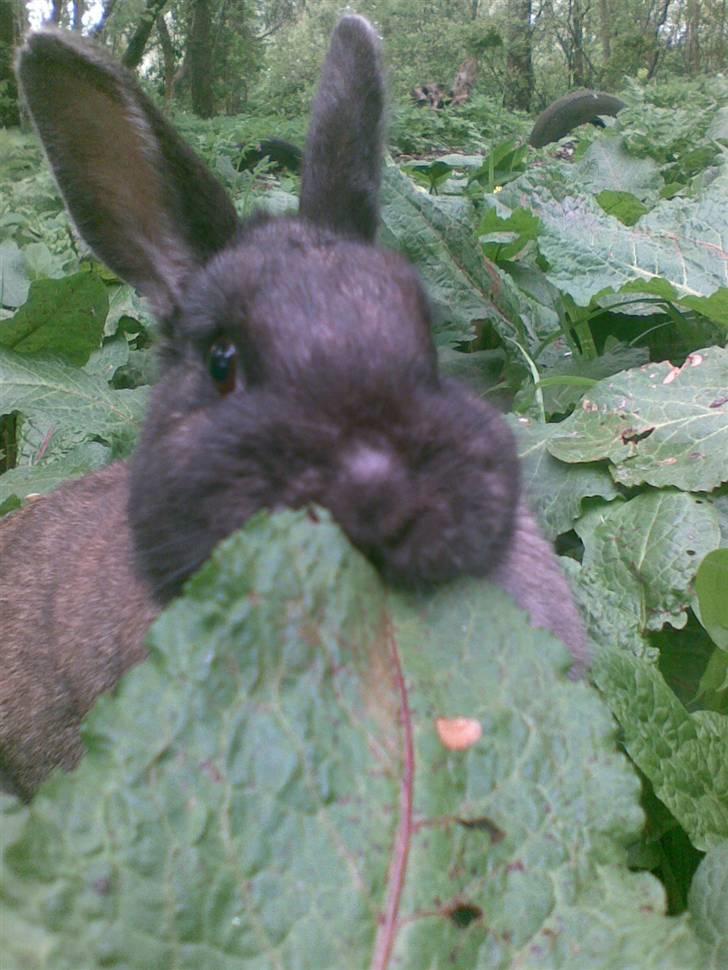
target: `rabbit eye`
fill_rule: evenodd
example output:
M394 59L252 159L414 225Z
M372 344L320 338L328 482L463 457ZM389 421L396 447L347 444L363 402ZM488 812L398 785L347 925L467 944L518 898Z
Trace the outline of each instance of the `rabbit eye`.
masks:
M237 349L231 341L220 340L213 344L209 351L208 360L209 372L221 395L226 395L233 391L236 385L237 367Z

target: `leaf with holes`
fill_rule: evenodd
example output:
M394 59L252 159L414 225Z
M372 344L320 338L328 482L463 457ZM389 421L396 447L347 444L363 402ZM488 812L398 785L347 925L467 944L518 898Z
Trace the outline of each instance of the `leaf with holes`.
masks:
M691 354L681 368L673 367L669 362L648 364L616 375L601 382L584 396L580 409L559 425L548 446L550 453L563 461L574 462L610 460L612 477L619 483L630 486L646 483L656 486L673 485L685 490L709 491L728 479L728 350L715 347Z
M706 950L686 918L667 918L663 890L653 877L628 871L625 847L640 829L639 781L616 747L612 718L592 687L566 679L567 651L545 632L531 630L505 595L481 581L462 581L427 598L387 592L368 563L349 547L326 514L287 513L257 518L223 544L151 631L152 658L125 678L116 697L102 699L87 724L88 754L74 775L54 778L27 809L4 801L7 838L0 863L3 970L88 970L98 967L250 970L372 968L518 968L682 970L702 965Z

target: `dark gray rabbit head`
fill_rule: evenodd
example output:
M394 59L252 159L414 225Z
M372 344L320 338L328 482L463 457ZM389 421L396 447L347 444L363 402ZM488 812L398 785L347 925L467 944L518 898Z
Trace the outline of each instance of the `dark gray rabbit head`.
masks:
M48 30L31 36L18 65L27 101L69 209L85 239L104 262L148 297L163 326L161 374L132 466L129 512L138 565L160 603L169 598L219 541L259 510L320 504L328 508L351 539L394 582L418 586L463 574L486 574L501 562L511 541L519 492L518 467L511 435L498 413L438 373L427 300L416 273L402 257L375 247L382 148L383 79L378 39L365 19L349 15L338 23L325 64L305 151L299 218L255 218L241 225L225 192L127 74L94 48L68 34Z

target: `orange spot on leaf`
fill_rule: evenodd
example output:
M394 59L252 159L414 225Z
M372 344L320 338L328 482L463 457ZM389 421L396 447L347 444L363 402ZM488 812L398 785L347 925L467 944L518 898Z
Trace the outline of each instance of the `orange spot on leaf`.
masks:
M455 718L437 718L436 723L437 733L443 745L450 750L460 751L468 749L482 737L482 726L480 722L471 718L457 717Z

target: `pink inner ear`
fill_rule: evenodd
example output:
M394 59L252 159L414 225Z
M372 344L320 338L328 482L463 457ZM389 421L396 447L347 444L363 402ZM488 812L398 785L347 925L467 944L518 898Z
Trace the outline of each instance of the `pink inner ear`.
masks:
M131 77L90 44L59 31L45 31L31 36L19 60L19 74L29 107L70 212L81 234L97 256L123 279L140 289L163 318L176 305L184 281L196 268L231 239L238 225L235 211L224 190L149 101Z
M72 78L59 71L54 78L53 93L43 107L38 106L40 132L49 131L48 152L69 209L82 234L97 255L124 279L141 289L153 302L158 310L166 311L177 292L180 275L192 269L190 256L182 252L166 211L159 153L145 118L120 91L117 98L86 81L84 77Z

